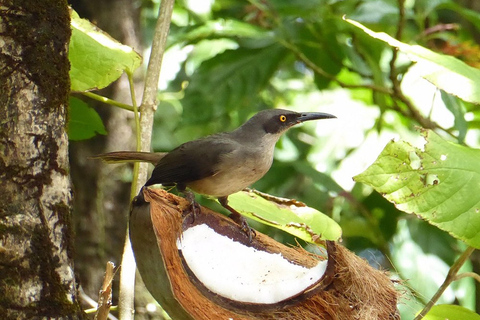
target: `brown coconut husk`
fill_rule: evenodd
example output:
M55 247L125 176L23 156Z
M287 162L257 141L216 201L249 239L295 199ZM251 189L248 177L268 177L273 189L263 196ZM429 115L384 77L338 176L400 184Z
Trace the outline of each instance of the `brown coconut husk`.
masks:
M182 231L191 222L190 204L184 199L159 189L145 189L144 196L149 205L133 206L130 224L131 241L138 267L147 288L174 320L185 319L236 319L347 320L354 319L379 320L400 319L396 306L398 294L387 274L374 268L341 245L331 242L327 246L329 259L327 269L323 277L313 286L296 297L272 305L249 304L232 301L216 295L201 285L185 264L176 246L176 242ZM283 245L257 231L256 236L251 244L269 252L281 252L286 259L298 264L309 266L316 260L310 253ZM205 223L207 219L217 227L222 234L226 233L237 241L244 241L245 235L234 222L222 215L202 206L201 213L197 214L194 223Z

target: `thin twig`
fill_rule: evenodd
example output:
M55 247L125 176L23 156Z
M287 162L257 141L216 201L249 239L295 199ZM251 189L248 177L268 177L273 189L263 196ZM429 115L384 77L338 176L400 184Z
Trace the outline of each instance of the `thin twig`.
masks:
M108 317L112 303L112 285L113 279L115 275L115 267L113 262L107 261L106 269L103 283L102 284L102 288L100 289L97 310L94 319L97 320L106 320Z
M92 307L92 308L83 310L87 315L92 314L96 312L98 306L97 302L87 295L82 288L81 286L79 289L79 296L82 301ZM110 313L108 315L108 319L113 320L118 320L117 318ZM112 308L111 306L111 310L115 309L114 305Z
M132 320L134 313L134 295L135 275L136 265L130 241L128 226L127 227L124 246L122 257L120 275L119 302L118 301L119 309L119 318L122 320ZM140 150L140 127L138 109L137 105L133 80L133 76L131 72L127 72L132 102L135 121L136 143L136 151ZM134 162L133 177L130 199L131 201L135 195L137 191L139 164Z
M435 294L431 299L414 319L415 320L421 320L428 313L451 283L456 280L458 271L468 259L472 253L476 249L472 247L468 247L462 254L455 262L449 270L447 276L442 284Z
M91 92L82 92L83 95L95 100L124 109L130 111L134 111L134 110L133 106L122 103L105 97Z

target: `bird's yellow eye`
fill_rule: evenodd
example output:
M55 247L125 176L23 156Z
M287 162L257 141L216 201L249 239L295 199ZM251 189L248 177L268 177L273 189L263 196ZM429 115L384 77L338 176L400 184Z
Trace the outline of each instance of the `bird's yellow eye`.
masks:
M281 122L285 122L287 119L288 118L284 115L280 115L279 119Z

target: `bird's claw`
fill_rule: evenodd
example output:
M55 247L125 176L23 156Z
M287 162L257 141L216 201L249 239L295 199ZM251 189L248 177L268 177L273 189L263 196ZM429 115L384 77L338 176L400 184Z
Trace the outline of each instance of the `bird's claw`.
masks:
M190 211L192 214L192 223L194 223L196 218L196 215L201 212L201 208L199 204L197 203L195 199L195 195L190 191L184 191L186 190L182 191L185 195L190 204Z
M248 238L249 242L252 242L252 240L256 235L256 231L250 227L249 226L247 221L242 215L237 212L232 212L229 217L239 225L241 230L245 233Z

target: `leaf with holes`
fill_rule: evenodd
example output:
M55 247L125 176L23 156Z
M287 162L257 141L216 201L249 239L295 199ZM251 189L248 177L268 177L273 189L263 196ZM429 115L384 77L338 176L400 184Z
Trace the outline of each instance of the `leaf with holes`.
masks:
M401 42L382 32L375 32L355 21L347 19L345 20L360 29L373 38L380 40L398 49L402 52L408 55L411 60L417 62L418 66L423 78L424 78L446 92L458 97L463 100L471 103L480 104L480 89L478 85L480 82L480 70L470 66L458 59L454 57L437 53L418 45L409 45Z
M286 203L282 203L270 201L258 194L253 192L246 192L242 191L228 196L229 205L247 217L291 234L308 242L316 243L320 240L328 240L337 241L341 236L341 228L334 220L317 210L294 201L290 201Z
M373 164L362 173L354 177L355 181L364 183L371 186L388 200L394 203L399 210L418 215L434 225L472 246L480 249L480 150L466 147L446 141L432 131L426 130L421 132L427 141L423 151L403 141L392 141L387 145Z

